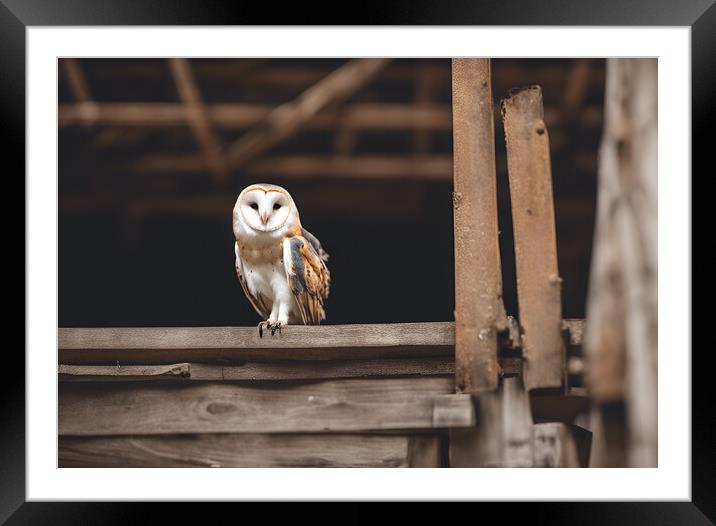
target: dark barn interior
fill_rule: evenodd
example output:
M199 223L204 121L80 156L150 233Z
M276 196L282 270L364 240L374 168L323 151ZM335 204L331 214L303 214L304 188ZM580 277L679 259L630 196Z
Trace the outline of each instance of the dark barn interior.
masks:
M383 323L454 320L451 82L449 59L398 59L388 62L361 88L324 108L284 140L236 165L212 162L211 148L226 152L275 107L293 100L347 61L336 59L190 59L193 79L210 124L208 147L197 137L187 96L177 88L176 73L166 59L61 59L59 71L59 326L68 327L255 325L260 320L243 295L235 274L230 212L241 189L255 181L271 182L285 187L296 200L303 224L319 238L331 256L332 289L326 305L328 324ZM498 102L514 86L541 84L550 139L563 314L564 318L584 318L596 195L597 152L602 130L604 61L594 59L494 59L492 69L496 134L498 189L505 303L508 314L517 315L513 246L504 140Z

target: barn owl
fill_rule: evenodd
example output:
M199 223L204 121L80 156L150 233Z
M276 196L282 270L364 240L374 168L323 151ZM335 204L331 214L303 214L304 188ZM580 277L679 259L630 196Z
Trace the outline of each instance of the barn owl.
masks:
M328 256L315 236L302 227L297 208L291 196L284 188L269 184L254 184L247 187L240 193L233 210L233 229L235 240L236 271L244 293L263 320L258 326L259 336L263 336L264 329L269 329L272 335L288 324L318 325L325 317L323 303L329 292L330 274L326 266Z

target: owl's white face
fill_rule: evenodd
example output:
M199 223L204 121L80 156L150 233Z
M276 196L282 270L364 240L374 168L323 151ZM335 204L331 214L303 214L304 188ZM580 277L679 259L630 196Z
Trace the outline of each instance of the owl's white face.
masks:
M286 224L292 212L293 204L289 194L281 188L253 188L249 187L243 191L239 198L236 206L245 224L252 229L259 232L273 232Z

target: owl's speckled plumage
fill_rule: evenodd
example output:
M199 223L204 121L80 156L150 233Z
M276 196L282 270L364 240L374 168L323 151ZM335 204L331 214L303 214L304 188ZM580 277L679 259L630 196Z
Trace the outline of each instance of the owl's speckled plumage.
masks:
M233 230L235 238L236 271L244 292L252 305L264 321L259 324L260 336L266 326L273 334L283 326L289 324L317 325L326 318L323 303L329 292L330 274L326 266L328 256L315 236L302 227L298 211L290 194L283 187L267 184L254 184L244 189L237 199L233 213Z

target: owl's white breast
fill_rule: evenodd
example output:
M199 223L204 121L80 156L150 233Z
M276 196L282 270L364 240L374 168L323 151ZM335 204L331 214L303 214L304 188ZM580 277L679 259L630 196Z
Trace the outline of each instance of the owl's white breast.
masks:
M290 311L295 312L295 299L289 286L283 260L283 250L280 241L269 244L258 244L240 237L237 241L239 245L239 252L247 287L252 294L256 295L260 294L270 302L269 309L273 308L273 304L286 304L291 306Z

